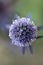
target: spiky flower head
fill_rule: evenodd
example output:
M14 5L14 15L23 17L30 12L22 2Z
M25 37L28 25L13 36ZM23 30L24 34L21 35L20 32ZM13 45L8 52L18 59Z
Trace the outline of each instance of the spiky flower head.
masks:
M33 20L32 22L30 18L21 17L23 18L19 18L16 20L14 20L10 27L9 32L9 36L12 41L13 44L18 46L23 47L31 45L31 42L35 40L37 36L37 27L34 23Z

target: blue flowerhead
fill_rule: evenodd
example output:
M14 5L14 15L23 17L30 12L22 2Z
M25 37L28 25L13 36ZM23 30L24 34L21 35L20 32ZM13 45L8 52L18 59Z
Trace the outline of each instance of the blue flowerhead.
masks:
M19 18L16 20L14 20L10 27L9 32L9 36L12 41L13 44L18 46L23 47L30 46L32 42L36 39L37 35L37 27L31 19L29 18L21 17L23 18Z

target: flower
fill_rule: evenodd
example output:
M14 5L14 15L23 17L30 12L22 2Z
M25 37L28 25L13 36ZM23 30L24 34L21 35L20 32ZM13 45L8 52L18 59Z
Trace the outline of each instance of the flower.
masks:
M23 49L27 46L29 46L30 48L31 43L36 39L37 35L37 27L34 23L33 20L32 22L30 18L23 17L21 18L17 18L19 19L14 20L10 27L9 32L9 36L12 41L13 44L17 46L23 47Z

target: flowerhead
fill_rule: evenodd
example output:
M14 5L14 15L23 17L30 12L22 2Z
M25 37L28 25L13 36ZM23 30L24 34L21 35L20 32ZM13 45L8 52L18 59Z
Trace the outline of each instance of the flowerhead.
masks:
M37 27L34 23L30 18L22 17L23 18L19 18L15 20L14 20L10 27L9 32L9 36L12 41L13 44L21 47L29 46L36 38L37 36Z

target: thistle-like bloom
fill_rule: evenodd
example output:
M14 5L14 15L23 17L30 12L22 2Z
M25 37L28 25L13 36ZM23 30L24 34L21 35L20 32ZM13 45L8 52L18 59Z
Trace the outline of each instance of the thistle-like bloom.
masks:
M32 50L31 43L36 39L37 35L37 27L31 19L29 18L21 17L23 18L19 18L15 20L14 20L10 27L9 32L9 36L12 41L12 42L14 45L22 47L22 52L25 53L25 47L27 47L28 46L32 54Z

